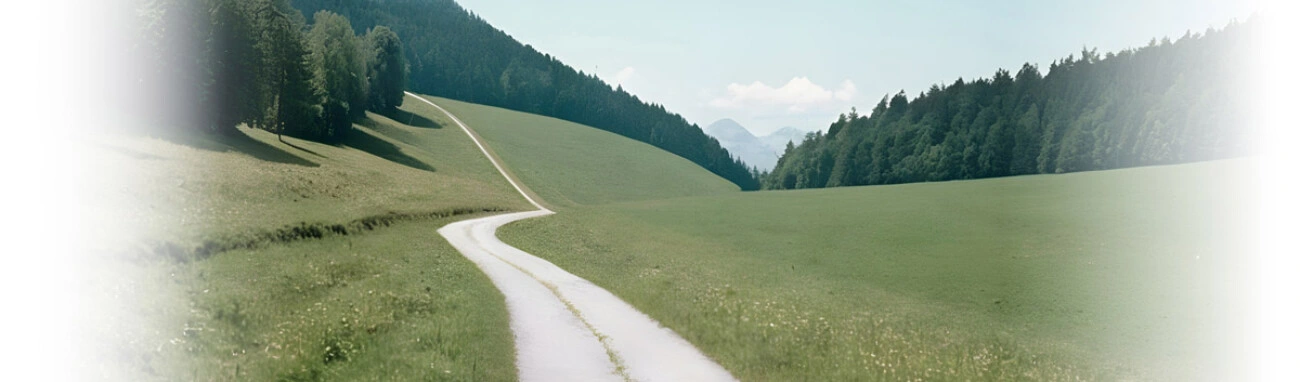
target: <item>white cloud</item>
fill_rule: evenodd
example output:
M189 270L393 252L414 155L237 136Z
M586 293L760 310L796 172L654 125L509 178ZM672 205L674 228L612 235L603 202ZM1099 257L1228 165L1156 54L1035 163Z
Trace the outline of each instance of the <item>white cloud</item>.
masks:
M615 86L619 86L623 84L635 74L636 70L632 67L625 67L614 75L613 81Z
M857 89L854 83L849 80L845 80L841 85L840 89L836 90L834 94L835 99L842 101L851 101L854 96L856 95Z
M727 85L727 96L714 99L708 104L714 108L737 109L752 107L782 107L790 113L803 113L813 108L838 107L843 103L851 101L857 92L855 84L850 80L845 80L837 90L829 90L812 82L806 77L795 77L779 88L775 88L758 81L748 85L734 84Z

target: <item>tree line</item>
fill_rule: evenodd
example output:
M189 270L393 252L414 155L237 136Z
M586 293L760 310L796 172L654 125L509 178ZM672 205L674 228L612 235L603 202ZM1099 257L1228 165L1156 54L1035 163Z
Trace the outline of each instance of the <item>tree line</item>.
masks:
M293 4L308 15L323 10L338 12L348 17L360 31L383 23L404 37L406 57L410 63L410 88L417 92L554 117L598 128L650 144L687 159L747 190L759 189L758 173L723 148L697 126L659 105L645 102L618 87L612 87L592 74L577 70L516 40L450 0L297 0Z
M1258 34L1258 22L1253 20L1198 34L1188 33L1176 41L1153 39L1146 47L1099 55L1094 47L1051 64L1045 77L1035 65L1026 64L1013 75L1008 70L998 70L991 79L959 80L950 85L937 85L911 99L903 91L883 97L867 116L860 116L855 109L830 125L826 132L810 133L800 145L788 145L774 170L761 176L764 189L790 189L885 184L1084 171L1221 159L1248 154L1251 123L1249 108L1250 63Z
M218 133L232 134L241 123L280 134L328 142L343 140L352 129L352 123L364 118L366 110L391 112L401 105L409 71L400 37L388 27L375 26L358 36L347 18L327 11L315 13L312 24L286 0L163 0L144 3L139 7L141 42L131 53L140 56L140 80L147 91L141 103L175 109L165 121Z

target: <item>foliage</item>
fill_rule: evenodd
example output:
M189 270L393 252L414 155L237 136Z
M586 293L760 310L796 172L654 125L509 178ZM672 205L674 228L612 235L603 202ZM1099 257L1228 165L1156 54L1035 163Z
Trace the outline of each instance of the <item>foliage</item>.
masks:
M346 18L327 11L320 11L313 17L314 23L307 35L310 51L310 59L313 75L312 83L322 97L324 130L321 135L328 139L341 139L351 128L351 122L364 117L365 107L368 103L367 58L362 48L363 41L355 35L349 22Z
M1058 173L1201 161L1239 156L1249 152L1248 77L1249 62L1259 23L1249 22L1180 38L1177 42L1152 40L1148 46L1100 56L1094 48L1052 64L1044 77L1036 66L1025 64L1015 75L999 69L992 78L968 82L960 78L950 86L936 85L910 100L904 92L883 98L868 117L843 116L824 133L810 134L798 148L790 148L763 182L765 189L809 188L953 180L1044 173Z
M262 1L252 12L262 26L260 37L255 41L262 54L261 76L247 85L261 88L258 108L264 112L264 117L248 121L254 126L280 134L304 137L319 137L321 109L320 95L310 82L311 75L307 60L309 52L300 32L301 23L281 9Z
M370 30L365 37L370 56L367 74L370 81L370 108L376 111L386 113L393 111L402 104L409 69L404 53L402 43L397 34L385 26L379 26Z
M208 83L203 84L208 91L212 107L202 109L211 113L200 118L212 122L211 128L230 134L241 121L258 119L258 89L250 85L256 81L256 68L260 66L263 55L256 49L253 20L242 16L244 11L239 3L229 0L216 0L212 6L211 28L209 42L203 55L212 72Z
M343 140L354 122L362 120L371 102L369 79L377 66L384 77L382 111L391 112L400 104L406 76L389 73L388 65L404 66L388 56L376 55L368 42L355 35L347 19L327 12L316 16L316 24L308 30L305 17L286 0L161 0L138 5L141 43L130 53L142 64L134 75L147 90L139 101L142 114L152 114L161 105L181 105L160 120L166 124L194 126L230 135L237 134L236 125L245 124L281 134L325 141ZM402 44L400 39L390 31L382 37L385 50ZM381 65L370 61L381 58L388 60Z
M554 117L608 131L650 144L687 159L747 190L758 189L759 183L751 169L724 149L696 125L691 124L679 115L670 113L661 105L647 103L619 88L614 88L593 75L579 71L512 38L461 7L451 0L298 0L293 4L308 13L326 9L347 16L360 31L384 24L405 38L405 54L410 64L410 88L416 92Z

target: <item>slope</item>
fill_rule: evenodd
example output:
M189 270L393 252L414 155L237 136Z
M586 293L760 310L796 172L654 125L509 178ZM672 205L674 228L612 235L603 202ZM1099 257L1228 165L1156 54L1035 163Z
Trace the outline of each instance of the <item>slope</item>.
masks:
M915 379L1066 380L1204 380L1249 379L1251 254L1253 161L1237 160L1174 166L926 184L732 194L596 206L503 227L500 238L606 288L689 340L743 380L911 380Z
M235 137L178 132L105 135L90 142L87 155L100 177L94 186L97 210L84 213L88 224L104 234L89 240L93 254L82 288L90 305L88 351L97 362L77 366L89 380L308 380L326 377L349 380L400 380L438 378L503 380L515 378L513 346L503 298L486 277L434 232L448 223L487 212L531 209L494 170L468 137L433 108L408 97L400 112L390 116L371 114L350 138L338 145L320 144L242 128Z
M538 210L466 220L447 225L437 231L465 256L475 262L506 296L512 330L516 340L517 363L521 380L560 380L571 379L594 380L735 380L727 372L681 338L607 291L542 260L499 241L494 234L500 226L520 220L555 214L539 204L501 164L501 160L482 144L483 140L458 118L451 114L454 122L472 137L497 168Z
M359 33L380 24L392 28L403 40L411 72L409 89L416 92L554 117L611 132L650 144L687 159L747 190L757 190L760 184L748 167L704 134L699 127L659 105L647 102L590 74L578 70L513 38L451 0L295 0L292 4L309 16L320 10L329 10L347 16Z
M546 203L558 208L727 193L739 190L735 185L686 160L649 145L607 132L553 118L434 97L428 97L455 115L475 130L504 162L506 166Z

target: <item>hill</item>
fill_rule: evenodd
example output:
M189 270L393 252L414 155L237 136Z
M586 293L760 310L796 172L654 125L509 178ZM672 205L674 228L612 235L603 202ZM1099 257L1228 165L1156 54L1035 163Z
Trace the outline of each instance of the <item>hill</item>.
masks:
M730 194L588 207L501 228L500 238L608 289L690 341L742 380L1217 380L1249 378L1251 354L1251 274L1255 242L1251 230L1257 211L1251 200L1255 163L1245 159L1184 165L937 183Z
M353 380L399 380L455 377L470 380L509 380L515 378L513 343L503 298L480 271L433 232L452 221L486 213L531 209L451 120L428 104L407 96L399 110L389 115L369 113L342 142L331 144L275 135L264 130L239 127L234 135L210 134L191 129L156 128L97 137L87 155L96 173L114 174L95 184L98 211L86 212L88 226L104 227L104 235L90 240L99 256L85 276L85 293L99 303L91 327L101 328L87 346L100 362L76 366L89 375L110 380L222 379L226 376L255 380L310 379L327 374ZM430 97L470 125L538 197L561 210L626 202L735 193L738 187L682 158L626 137L553 118Z
M79 214L98 236L85 239L94 255L79 280L89 313L85 343L87 358L97 362L74 365L87 379L135 381L158 380L309 380L325 374L348 380L413 380L453 376L469 380L514 380L513 342L503 297L478 269L433 232L450 222L490 212L531 209L465 135L438 110L408 97L397 113L387 116L370 113L343 142L328 144L286 137L282 141L267 131L240 127L233 136L166 127L95 137L82 154L97 182L89 182L92 210Z
M441 98L429 97L474 129L522 182L552 207L569 207L718 194L739 191L736 186L688 161L650 145L607 132L558 119Z
M1052 63L1044 76L1036 66L1025 64L1016 74L999 69L991 79L957 80L947 86L935 85L912 99L903 92L883 98L868 117L848 114L786 156L763 182L766 189L789 189L903 183L1096 170L1190 162L1237 157L1251 153L1249 137L1253 130L1252 63L1258 48L1260 22L1252 21L1194 35L1189 33L1175 42L1152 39L1148 46L1100 55L1094 48Z
M512 38L450 0L294 0L293 5L309 16L322 9L337 12L347 17L357 31L362 32L377 25L388 26L399 35L405 44L404 51L410 64L409 89L415 92L553 117L608 131L647 143L684 158L748 190L759 189L758 180L748 167L704 134L699 127L668 111L662 106L643 101L620 88L614 88L593 75L579 71Z

